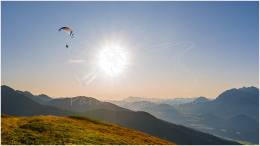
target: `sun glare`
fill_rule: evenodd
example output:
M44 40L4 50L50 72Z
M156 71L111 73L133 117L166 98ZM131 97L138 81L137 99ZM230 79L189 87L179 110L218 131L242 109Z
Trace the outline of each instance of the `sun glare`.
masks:
M107 74L113 77L117 76L123 72L127 66L128 62L128 55L126 51L122 46L116 45L111 45L101 48L101 49L98 53L98 66Z

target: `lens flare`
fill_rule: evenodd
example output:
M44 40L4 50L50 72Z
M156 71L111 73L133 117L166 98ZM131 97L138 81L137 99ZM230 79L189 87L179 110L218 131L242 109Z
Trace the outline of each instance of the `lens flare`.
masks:
M128 55L124 48L120 46L116 45L111 45L113 46L108 46L104 47L99 51L98 56L98 65L104 72L110 76L114 77L117 76L123 72L127 66L128 62Z

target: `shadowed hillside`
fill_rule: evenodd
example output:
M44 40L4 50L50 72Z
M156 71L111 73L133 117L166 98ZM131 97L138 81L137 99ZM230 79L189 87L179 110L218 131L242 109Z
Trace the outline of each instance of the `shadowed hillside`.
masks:
M114 125L91 120L86 118L78 117L68 117L46 116L20 117L2 116L2 129L1 133L2 137L2 144L10 144L8 145L17 144L76 144L138 144L175 144L170 142L133 130Z
M73 114L73 112L64 110L49 106L40 104L36 102L20 92L16 91L13 89L7 86L3 85L2 87L1 85L1 110L2 114L15 115L23 116L40 115L50 115L48 114L57 115L69 115ZM30 92L25 92L28 93Z

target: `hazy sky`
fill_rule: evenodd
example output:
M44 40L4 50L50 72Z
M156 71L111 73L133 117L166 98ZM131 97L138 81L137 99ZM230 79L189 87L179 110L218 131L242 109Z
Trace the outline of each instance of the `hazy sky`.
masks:
M223 91L230 88L246 86L258 86L258 38L258 2L2 2L2 44L1 48L2 83L21 90L28 90L35 94L44 93L55 97L83 95L95 97L101 99L114 99L125 98L129 96L138 96L163 98L205 96L210 98L215 97ZM69 42L67 34L57 31L60 26L70 26L74 31L76 37ZM110 51L103 53L108 48L113 49L118 48L116 55ZM112 69L119 73L110 75ZM64 47L67 41L70 46L69 48Z

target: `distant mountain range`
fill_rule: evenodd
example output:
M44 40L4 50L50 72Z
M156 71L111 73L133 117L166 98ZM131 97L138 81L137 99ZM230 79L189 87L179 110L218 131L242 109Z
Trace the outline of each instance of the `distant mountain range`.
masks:
M201 97L191 98L180 98L164 99L155 98L139 97L135 97L132 96L128 97L122 100L107 100L110 102L117 104L131 103L136 102L147 101L149 102L163 104L176 105L187 103L191 103L192 102L198 98L199 98Z
M161 120L146 112L138 112L122 108L114 104L107 102L102 102L94 98L81 96L69 98L64 98L54 99L45 95L41 95L35 96L28 92L24 92L15 90L7 86L1 86L2 92L2 114L14 115L19 116L42 115L78 115L113 123L117 124L144 132L163 139L171 141L178 144L240 144L235 142L223 139L206 133L200 132L195 130ZM168 108L163 106L162 108Z
M136 111L145 111L157 117L167 121L179 124L193 128L202 131L223 137L234 139L242 141L246 141L251 143L258 144L259 142L259 132L258 134L259 124L258 116L259 112L259 89L254 87L245 87L237 89L232 89L225 91L219 95L216 99L210 100L204 97L190 98L194 100L184 103L180 104L169 104L158 102L152 102L148 100L143 99L142 101L135 102L131 102L123 100L114 102L116 104L123 107Z

